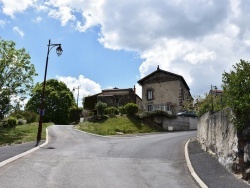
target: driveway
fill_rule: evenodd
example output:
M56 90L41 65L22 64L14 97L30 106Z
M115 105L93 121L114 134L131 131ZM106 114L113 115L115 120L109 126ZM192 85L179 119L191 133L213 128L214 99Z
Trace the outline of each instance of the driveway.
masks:
M165 188L198 187L192 178L187 168L184 156L184 144L190 138L196 136L196 132L192 131L184 132L177 132L139 136L121 137L104 137L92 135L73 130L73 126L64 126L57 125L49 127L49 144L30 154L0 168L0 187L8 188L33 187L39 188L46 187L52 187L69 188L74 187L95 188L104 187L111 188L115 187L128 188L145 188L160 187Z

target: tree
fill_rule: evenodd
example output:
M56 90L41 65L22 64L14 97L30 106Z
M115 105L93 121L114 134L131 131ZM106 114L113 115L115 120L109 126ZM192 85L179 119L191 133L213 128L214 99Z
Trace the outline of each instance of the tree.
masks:
M33 64L31 64L29 55L24 48L16 49L14 41L5 41L0 38L0 102L1 100L0 109L0 118L10 111L12 107L11 103L10 98L14 99L15 97L17 103L18 100L24 100L28 94L33 85L33 77L37 75Z
M223 84L222 86L226 104L232 109L233 113L234 114L232 118L234 124L238 130L242 130L247 127L249 122L250 122L250 94L249 96L250 88L250 63L246 61L240 59L240 63L233 65L233 69L229 73L225 72L223 74L223 79L222 77Z
M107 104L100 101L98 102L97 102L96 106L95 106L97 110L97 114L101 116L103 116L104 112L107 107Z
M199 97L196 99L195 110L198 116L202 116L204 114L209 111L213 113L213 112L217 112L222 110L227 107L226 106L224 102L224 96L222 95L214 96L210 94L205 94L205 98Z
M6 95L4 96L0 96L0 120L3 119L5 114L9 112L12 107L12 105L10 103L10 96Z
M124 107L127 114L129 115L133 115L137 113L138 112L138 108L137 104L131 103L127 103Z
M45 94L44 105L44 110L45 112L43 116L43 121L46 122L52 122L56 124L68 124L69 122L69 112L71 107L75 106L75 102L73 97L73 93L67 87L64 83L54 79L51 79L46 82ZM41 96L43 85L43 83L37 83L33 90L32 91L31 97L27 103L25 109L31 111L39 113L39 111L41 107Z

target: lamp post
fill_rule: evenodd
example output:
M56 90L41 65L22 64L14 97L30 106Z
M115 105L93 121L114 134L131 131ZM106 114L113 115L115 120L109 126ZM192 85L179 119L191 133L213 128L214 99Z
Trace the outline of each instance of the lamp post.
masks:
M44 99L45 95L44 97L46 83L46 79L48 63L49 55L51 49L57 46L56 51L57 55L59 56L61 55L63 51L61 47L61 44L51 44L49 39L47 54L45 68L44 79L42 92L41 99L41 106L39 112L39 123L37 135L37 141L36 145L37 147L41 139L42 128L42 124L43 122L42 117L44 114Z
M214 113L213 99L213 89L217 90L217 86L215 86L211 85L211 89L210 93L211 91L212 103L212 113Z
M79 85L77 88L73 87L73 90L74 92L76 88L78 90L77 97L77 107L78 109L78 105L79 93Z

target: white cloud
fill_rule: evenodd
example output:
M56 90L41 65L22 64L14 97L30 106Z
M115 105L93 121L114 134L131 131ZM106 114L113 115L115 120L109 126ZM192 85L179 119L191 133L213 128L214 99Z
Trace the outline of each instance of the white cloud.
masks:
M48 15L52 17L52 18L59 19L61 21L61 25L64 26L70 21L73 20L75 20L75 16L73 14L72 16L71 10L72 12L71 8L70 8L66 6L62 6L61 8L60 6L58 10L51 10Z
M82 98L86 96L93 95L101 92L101 88L100 84L97 83L87 78L82 75L80 75L79 78L72 77L68 76L69 77L56 76L56 79L65 83L70 90L73 90L73 88L78 88L79 85L79 97L78 102L79 106L82 106ZM78 89L75 89L75 92L73 92L75 99L77 99L78 91Z
M203 51L205 52L193 52L189 53L186 55L185 55L184 59L185 61L189 61L192 64L202 63L202 62L210 60L214 60L216 57L216 56L215 52Z
M4 28L4 27L6 23L4 20L0 20L0 27Z
M23 31L21 30L16 26L14 28L13 26L13 31L17 33L22 37L24 37L24 35L25 35Z
M141 99L142 97L142 88L138 83L135 85L136 89L136 93Z
M34 19L33 20L34 23L40 23L42 21L42 17L39 16Z
M14 14L19 13L25 11L28 7L33 5L37 0L1 0L3 4L3 13L7 15L8 15L13 18L15 17Z
M110 49L119 50L136 51L143 62L139 68L141 78L155 70L159 64L162 69L182 75L189 84L193 94L202 94L208 90L211 84L221 86L221 74L241 59L249 59L250 35L250 24L248 24L250 17L250 4L248 1L236 0L161 0L154 1L150 0L128 0L124 1L104 0L49 0L44 3L40 1L30 0L18 0L12 1L6 0L2 0L4 13L13 17L16 12L20 12L29 6L33 6L40 10L47 11L50 16L60 21L62 26L73 25L77 31L83 32L96 26L100 27L99 42L105 47ZM23 2L18 7L18 2ZM36 1L37 5L31 5Z

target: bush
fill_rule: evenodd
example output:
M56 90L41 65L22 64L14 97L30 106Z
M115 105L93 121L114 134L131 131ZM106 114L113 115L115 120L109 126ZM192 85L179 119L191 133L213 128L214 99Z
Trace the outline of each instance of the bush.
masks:
M118 115L119 111L118 110L116 107L109 107L105 109L104 113L108 115Z
M18 119L18 125L23 125L27 124L27 120L23 119Z
M89 118L88 119L89 122L103 122L107 120L108 118L108 116L102 116L97 115L93 116Z
M223 74L223 79L222 77L223 84L222 86L223 90L223 94L225 98L225 102L227 106L231 108L233 112L232 120L234 124L234 125L238 131L241 131L248 127L249 127L250 119L250 99L249 94L250 72L250 62L242 60L240 60L240 62L235 65L233 65L233 69L229 73L225 72Z
M7 120L5 119L1 121L1 125L3 128L7 128L8 127Z
M13 117L16 117L18 119L22 119L24 117L20 114L17 114Z
M10 128L16 127L18 121L17 120L15 117L9 117L7 121L7 126Z
M38 120L38 114L34 113L36 112L25 111L23 116L24 116L27 121L27 123L31 123L39 121Z
M126 111L124 106L120 106L118 109L120 114L126 114Z
M149 112L145 112L141 114L140 113L140 118L143 119L154 117L158 116L162 117L171 118L176 118L176 115L172 115L164 111L158 110L154 110L156 111Z
M104 112L107 107L107 104L100 101L96 104L96 107L98 115L103 116Z
M132 103L127 103L124 107L127 114L129 115L133 115L137 113L138 111L138 106L136 104Z
M81 108L71 108L69 112L69 121L72 122L79 122L80 121L80 117L83 109Z
M32 123L37 121L38 119L38 114L34 113L35 112L25 111L20 110L18 111L17 111L11 114L11 116L12 116L18 119L23 119L27 120L27 123Z

